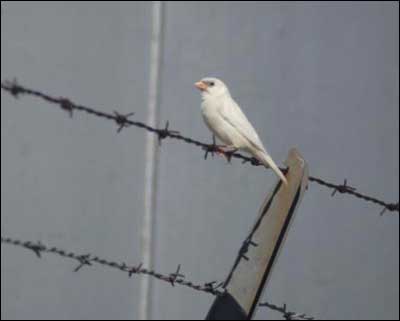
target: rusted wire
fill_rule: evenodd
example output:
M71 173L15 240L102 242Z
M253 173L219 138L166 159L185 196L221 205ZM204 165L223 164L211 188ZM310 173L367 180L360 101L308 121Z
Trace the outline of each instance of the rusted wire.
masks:
M127 119L134 114L122 115L115 111L111 113L102 112L92 108L74 103L69 99L61 97L58 98L37 90L30 89L20 85L15 80L11 82L7 81L1 83L1 88L16 98L22 95L28 95L40 98L49 103L56 105L66 112L72 117L74 111L81 111L105 119L114 121L118 125L117 133L121 132L125 127L134 126L144 129L157 135L160 145L162 140L169 138L178 140L200 147L205 153L203 158L207 159L208 154L214 155L214 152L223 153L216 144L214 138L212 144L208 144L182 135L177 131L169 130L169 122L167 121L165 127L160 129L148 125L143 122ZM309 180L318 184L324 186L333 190L332 196L337 193L348 194L365 201L374 203L383 207L381 215L386 212L399 212L399 202L395 203L386 202L377 198L360 193L353 187L347 186L347 180L342 184L335 184L314 176L310 176ZM226 154L228 161L232 158L241 159L243 163L248 163L254 166L260 166L261 164L258 160L253 157L245 156L236 152ZM280 169L285 172L285 168Z

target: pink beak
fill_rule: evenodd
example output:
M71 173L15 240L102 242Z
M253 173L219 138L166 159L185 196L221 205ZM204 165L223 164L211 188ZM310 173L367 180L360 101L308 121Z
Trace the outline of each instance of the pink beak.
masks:
M208 86L207 84L201 81L200 81L198 82L197 82L194 84L196 88L197 88L201 91L203 91L207 90Z

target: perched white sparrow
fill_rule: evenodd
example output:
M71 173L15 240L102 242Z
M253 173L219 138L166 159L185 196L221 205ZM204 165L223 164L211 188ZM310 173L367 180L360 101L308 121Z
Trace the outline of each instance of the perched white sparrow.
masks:
M286 186L287 182L285 177L268 153L264 147L258 135L253 127L236 102L233 100L227 87L222 81L216 78L204 78L194 84L202 92L202 114L205 122L209 128L223 143L227 145L225 148L229 148L233 151L240 149L252 155L265 166L272 169L283 182Z

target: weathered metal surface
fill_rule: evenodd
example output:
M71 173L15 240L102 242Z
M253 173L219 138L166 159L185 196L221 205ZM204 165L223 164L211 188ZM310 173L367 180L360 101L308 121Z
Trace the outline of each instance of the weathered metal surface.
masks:
M232 269L225 283L227 294L216 299L207 316L207 320L213 320L235 319L240 320L252 318L266 284L271 276L272 270L286 237L295 213L302 199L308 183L308 166L300 154L296 149L290 149L286 163L288 170L287 177L289 185L285 186L279 181L268 194L262 205L257 219L248 236L240 249Z

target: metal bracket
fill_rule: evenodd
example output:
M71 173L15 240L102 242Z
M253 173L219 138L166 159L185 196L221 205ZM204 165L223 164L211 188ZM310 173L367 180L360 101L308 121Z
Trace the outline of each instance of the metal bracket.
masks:
M241 247L232 269L225 282L226 294L216 298L205 320L247 320L253 317L266 284L271 276L272 270L286 237L295 212L301 201L308 184L308 166L300 154L296 149L290 149L286 163L288 170L287 176L288 183L287 187L279 181L267 196L262 205L256 222Z

